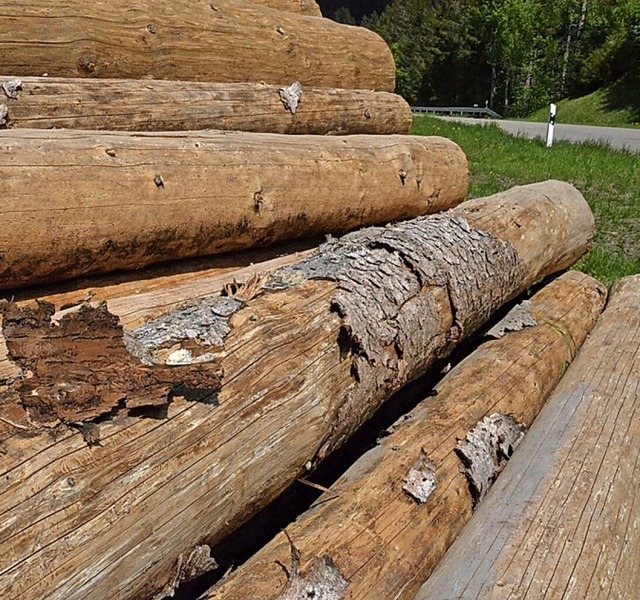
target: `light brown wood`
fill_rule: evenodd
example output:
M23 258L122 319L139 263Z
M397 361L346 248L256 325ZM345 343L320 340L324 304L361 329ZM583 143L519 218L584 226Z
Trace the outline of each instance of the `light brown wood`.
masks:
M175 586L193 549L220 541L352 434L393 392L421 373L484 322L500 305L546 274L565 268L586 251L594 231L593 217L581 194L568 184L550 182L515 189L489 199L473 201L447 213L382 228L364 229L327 244L303 261L253 280L231 297L208 296L126 333L107 310L86 307L52 323L47 308L30 312L5 304L3 331L11 360L26 373L22 381L9 382L0 402L0 446L4 454L0 469L0 592L4 598L76 600L88 596L138 599ZM528 244L543 241L536 251Z
M484 343L452 371L414 411L396 423L376 447L358 460L311 508L237 570L202 597L215 600L281 599L289 580L279 563L290 565L290 540L301 554L301 577L320 559L327 556L346 582L345 592L335 598L378 600L411 598L471 516L474 499L462 469L464 464L456 453L457 441L484 419L496 414L507 415L525 427L529 427L596 321L605 303L606 291L595 279L573 271L550 283L522 306L537 324ZM428 597L443 600L446 596L435 594ZM501 465L489 470L495 476Z
M121 269L135 269L155 262L227 252L283 240L349 230L359 226L404 219L452 207L464 198L468 182L467 161L459 146L443 138L414 136L289 136L228 132L135 134L62 131L15 130L0 133L0 195L3 199L0 208L0 290Z
M245 0L253 4L268 6L275 9L303 14L309 16L316 16L321 17L322 15L320 8L315 0Z
M302 87L299 104L293 109L287 108L280 95L281 86L256 83L221 84L201 82L185 82L120 79L72 79L48 77L2 77L0 82L12 86L9 96L0 89L0 101L7 107L6 128L61 128L130 131L171 131L211 129L290 134L408 134L412 123L411 111L405 100L394 94L364 90L349 90ZM19 90L12 91L19 84Z
M420 600L436 598L457 599L594 599L629 600L637 597L640 586L640 511L637 500L640 471L638 464L640 385L640 275L615 282L605 312L502 475L439 567L418 594Z
M328 19L304 16L236 0L113 0L96 2L44 0L1 0L0 5L0 61L3 73L19 76L97 77L102 78L144 78L220 82L261 82L283 86L298 80L306 86L360 89L393 92L395 85L395 67L390 49L378 35L368 29L338 24Z

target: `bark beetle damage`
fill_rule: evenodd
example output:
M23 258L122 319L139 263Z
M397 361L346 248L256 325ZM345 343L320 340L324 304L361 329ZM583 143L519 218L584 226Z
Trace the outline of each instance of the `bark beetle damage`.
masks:
M509 297L515 293L522 278L522 266L515 250L510 244L486 233L472 230L464 218L441 215L421 218L384 228L367 228L327 242L315 254L299 264L285 267L273 273L264 284L272 289L284 289L308 279L329 279L338 285L332 308L344 321L340 338L342 354L352 360L355 385L337 417L342 434L328 439L316 458L321 459L354 430L360 424L361 410L352 409L371 403L369 399L386 397L388 391L413 378L435 359L447 353L451 344L475 330ZM454 324L444 340L440 334L442 311L437 304L434 288L439 288L449 304Z
M88 422L110 417L122 410L136 416L159 416L175 396L215 403L222 376L219 361L192 360L197 364L195 368L189 365L167 366L152 360L160 347L177 339L170 326L184 316L189 308L172 314L170 318L155 322L156 334L153 322L132 333L131 340L127 340L117 317L108 312L105 304L94 306L84 305L53 323L54 305L41 302L37 308L18 308L14 304L4 303L0 308L3 315L3 331L10 359L22 369L23 377L9 385L6 391L0 394L0 406L14 414L17 405L24 411L24 420L31 428L54 427L61 423L75 426L96 436ZM206 327L185 329L183 337L193 337L193 345L222 342L215 336L221 331L217 320L209 331ZM134 343L143 361L130 351Z
M458 442L455 450L462 463L461 470L467 478L472 499L475 507L484 497L492 484L504 468L523 437L525 432L525 427L510 417L499 413L495 413L486 417L478 423L476 427L468 432L464 440Z
M525 300L510 310L506 316L489 330L486 335L498 339L504 336L508 332L513 332L520 331L528 327L533 327L539 324L531 312L532 306L530 301Z
M411 467L403 485L403 490L413 498L420 504L425 503L436 489L436 471L434 463L428 459L428 458L422 449L420 456Z
M218 568L218 564L211 556L211 549L208 545L204 544L195 547L185 559L183 554L180 554L173 569L173 573L170 580L163 588L160 592L153 596L153 600L160 600L173 597L180 584L190 581L206 573Z
M342 575L331 558L327 556L313 560L306 574L300 575L300 562L301 554L285 531L290 544L292 561L291 572L287 572L289 579L283 591L277 596L276 600L300 600L304 599L323 600L342 600L345 596L348 583Z

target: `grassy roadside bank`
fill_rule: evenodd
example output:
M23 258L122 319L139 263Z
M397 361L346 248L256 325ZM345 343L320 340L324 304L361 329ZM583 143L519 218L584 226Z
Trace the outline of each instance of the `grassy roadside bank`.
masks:
M511 137L496 126L465 125L422 116L414 117L413 134L420 135L438 135L452 139L467 153L471 172L470 198L492 194L516 185L551 179L560 179L570 182L581 190L595 214L597 225L597 234L592 252L580 261L576 267L607 283L622 276L640 273L640 158L636 155L616 151L592 144L581 145L559 142L548 150L541 141Z

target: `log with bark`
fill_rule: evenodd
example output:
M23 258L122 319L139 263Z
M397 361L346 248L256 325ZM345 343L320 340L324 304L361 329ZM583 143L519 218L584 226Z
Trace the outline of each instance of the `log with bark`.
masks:
M624 600L638 597L640 586L640 509L637 498L640 469L638 458L640 438L640 275L614 283L606 310L511 461L461 535L418 595L418 599L446 598L475 600L479 598L537 600L541 598L611 599Z
M378 600L411 598L471 516L474 506L480 501L571 362L604 306L607 291L595 279L577 272L565 274L516 307L488 333L499 338L484 343L452 371L414 411L397 422L377 446L362 457L302 516L202 598L226 600L300 598L292 592L299 587L316 592L314 597ZM290 566L291 544L295 549L289 578L280 565ZM427 597L441 600L450 596L434 594Z
M381 37L368 29L338 24L328 19L309 17L237 0L111 0L102 4L77 0L20 0L0 0L0 63L3 73L18 76L98 77L103 78L142 78L220 82L262 82L283 86L297 80L306 86L371 90L393 92L395 85L395 65L390 49Z
M446 213L381 228L364 229L329 242L301 262L264 275L232 293L202 297L126 333L106 307L82 307L52 323L52 306L24 309L4 304L2 332L11 362L22 375L5 381L0 403L0 592L3 598L38 598L74 600L92 595L117 599L170 594L179 581L213 565L205 560L206 546L217 543L343 442L393 393L449 352L502 305L545 275L568 267L587 250L595 228L592 213L579 192L567 183L549 182L514 189L492 197L470 201Z
M408 134L412 123L411 111L405 100L394 94L364 90L308 88L296 83L282 87L257 83L220 84L201 82L184 82L119 79L71 79L48 77L3 77L0 86L0 94L5 128L60 128L137 131L175 131L201 129L211 129L290 134Z
M342 231L361 226L403 219L447 209L461 201L467 192L468 175L466 158L458 146L444 138L413 136L295 136L226 132L136 134L63 131L14 130L0 133L4 151L0 157L0 284L0 290L121 269L135 269L155 262L220 253L283 240Z

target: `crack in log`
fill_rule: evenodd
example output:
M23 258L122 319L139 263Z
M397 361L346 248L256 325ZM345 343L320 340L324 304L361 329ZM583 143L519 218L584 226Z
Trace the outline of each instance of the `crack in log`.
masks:
M169 581L162 589L162 590L153 596L153 600L162 600L166 598L174 597L176 591L182 583L188 582L198 577L218 568L217 562L211 555L211 549L208 545L205 544L194 547L185 560L184 554L180 554L173 568L173 572Z
M95 306L84 305L53 323L54 305L40 302L36 308L19 308L14 304L4 302L0 307L3 318L3 333L10 358L22 369L24 376L0 394L0 407L20 407L24 413L23 422L35 429L63 424L80 429L89 444L99 444L95 427L83 423L95 424L112 419L124 410L133 416L147 416L160 418L175 396L215 404L222 377L219 360L198 364L196 368L186 365L171 366L159 365L148 366L129 351L123 330L118 318L108 311L105 303ZM148 338L143 335L139 338L145 342Z
M493 413L481 420L475 427L466 434L465 439L458 442L455 451L462 463L461 472L466 476L474 508L484 497L493 483L504 468L524 436L526 428L509 416L497 413Z

